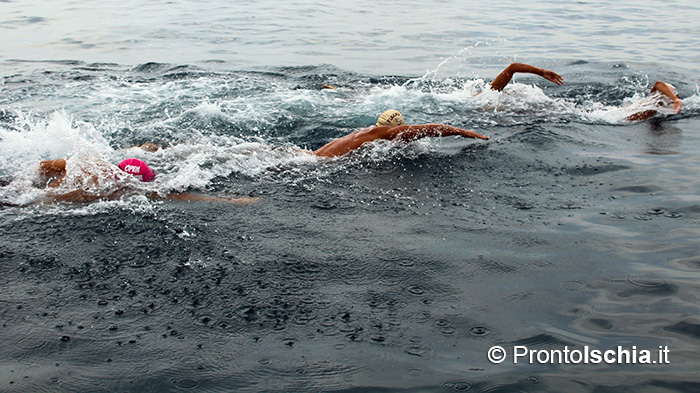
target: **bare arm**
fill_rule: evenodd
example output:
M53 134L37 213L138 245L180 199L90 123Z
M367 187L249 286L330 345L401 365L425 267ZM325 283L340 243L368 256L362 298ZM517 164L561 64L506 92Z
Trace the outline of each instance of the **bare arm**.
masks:
M248 205L258 202L261 198L249 197L222 197L210 195L190 193L172 193L162 196L156 193L147 193L146 197L153 200L176 200L192 202L208 202L229 203L239 205ZM77 202L81 203L92 202L100 200L116 200L129 193L122 190L110 194L90 193L79 189L59 194L53 193L47 196L48 200L52 201L69 202Z
M676 114L678 114L682 108L682 100L676 95L671 87L666 83L662 81L657 81L652 88L651 93L658 92L664 95L673 101L673 109Z
M365 143L381 139L388 140L400 139L406 141L411 141L425 137L457 135L468 138L477 138L487 140L490 138L472 131L443 124L426 124L422 125L383 126L373 127L355 132L332 141L314 152L315 156L334 157L341 156L360 147Z
M157 194L148 194L147 196L151 199L165 199L169 200L192 201L215 202L231 203L241 205L248 205L259 201L261 198L249 197L222 197L204 194L186 193L171 193L164 196L160 196Z
M444 124L425 124L421 125L404 125L390 128L390 137L384 138L389 140L400 139L406 141L411 141L426 137L460 136L467 138L476 138L486 140L490 139L489 138L476 132Z
M673 109L676 114L680 112L682 108L682 100L676 95L671 87L666 83L662 81L657 81L652 88L650 92L652 94L657 92L669 98L673 103ZM650 118L658 113L656 110L644 110L646 111L638 112L627 117L627 121L642 121Z
M558 74L550 70L548 70L522 63L512 63L501 72L494 80L491 85L492 90L502 91L511 80L515 73L529 73L538 75L558 85L563 85L563 78Z

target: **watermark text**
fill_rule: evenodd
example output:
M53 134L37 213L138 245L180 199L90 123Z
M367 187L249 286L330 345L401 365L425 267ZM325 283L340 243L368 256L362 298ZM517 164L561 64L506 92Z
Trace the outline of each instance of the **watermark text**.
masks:
M573 349L566 346L562 349L530 349L525 346L513 346L510 354L513 364L634 364L670 364L669 357L669 350L667 346L660 346L655 350L639 349L635 346L627 347L619 346L614 349L603 350L593 349L588 346ZM489 349L487 356L490 362L496 364L503 363L510 355L504 347L495 346Z

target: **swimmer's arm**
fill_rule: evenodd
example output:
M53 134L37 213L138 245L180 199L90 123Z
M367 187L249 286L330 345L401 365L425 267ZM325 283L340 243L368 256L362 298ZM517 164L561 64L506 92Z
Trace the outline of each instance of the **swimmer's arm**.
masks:
M151 199L164 199L169 200L190 201L216 202L231 203L239 205L249 205L258 202L261 198L251 197L222 197L204 194L186 193L172 193L162 196L154 193L146 195Z
M651 93L658 92L664 95L673 101L673 109L676 114L678 114L682 108L682 101L665 82L661 81L657 81L652 88Z
M673 101L673 109L676 114L680 112L682 108L682 101L672 90L665 82L661 81L657 81L652 88L650 93L659 92ZM639 112L635 113L627 117L626 120L631 121L643 121L648 119L659 113L655 110L646 110Z
M491 85L492 90L502 91L511 80L515 73L529 73L537 75L558 85L563 85L563 78L558 74L552 71L522 63L512 63L501 72L494 80Z
M385 139L400 139L406 141L411 141L426 137L460 136L467 138L476 138L486 140L490 138L475 132L444 124L424 124L422 125L405 125L393 127L391 129L391 137Z
M425 124L423 125L404 125L392 127L388 126L383 126L373 127L355 132L335 140L315 151L314 154L319 156L332 157L340 156L358 148L365 143L381 139L386 140L394 140L398 139L406 141L416 140L424 137L457 135L468 138L477 138L487 140L490 138L472 131L443 124Z

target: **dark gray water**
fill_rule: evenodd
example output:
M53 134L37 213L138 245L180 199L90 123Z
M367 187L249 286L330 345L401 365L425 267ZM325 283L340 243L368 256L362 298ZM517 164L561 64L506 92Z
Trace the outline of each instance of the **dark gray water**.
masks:
M375 390L574 391L615 390L624 374L624 386L631 391L653 391L659 386L687 392L695 385L697 338L698 215L697 98L675 79L686 99L684 113L632 125L621 123L617 109L644 81L628 68L576 63L562 69L564 76L583 69L605 80L616 74L630 85L570 81L564 87L515 85L504 94L488 92L473 98L470 91L481 83L470 80L431 80L357 75L330 68L275 69L264 72L219 72L200 67L150 64L132 68L110 65L40 63L43 70L4 78L3 150L6 203L26 204L2 209L2 242L3 386L19 390L132 391L195 389L203 391ZM96 155L115 160L138 153L161 174L150 189L258 196L261 202L245 207L216 203L150 202L138 196L89 204L30 204L44 192L31 187L21 168L32 168L32 161L65 152L88 163ZM372 115L391 101L411 120L424 121L438 117L452 124L476 129L492 137L488 142L444 138L401 145L381 143L340 159L320 162L294 150L294 146L315 147L373 121L360 107L374 108ZM671 364L490 364L485 354L494 345L545 350L571 348L614 349L619 345L651 350L667 345ZM37 107L62 99L64 111L45 116L20 109L25 102ZM118 148L151 139L169 146L154 154ZM317 85L328 81L351 88L322 92ZM93 111L77 93L91 96L101 110ZM68 120L66 112L85 120Z
M0 390L24 392L218 391L477 392L687 392L698 391L700 237L699 114L695 5L674 1L648 5L542 2L515 11L512 4L457 6L440 2L412 4L394 11L418 27L415 34L392 22L370 23L393 3L379 2L377 8L290 3L283 7L248 4L239 10L210 1L198 15L186 5L101 8L76 2L56 6L0 1L8 11L0 27L14 34L0 60L0 276ZM47 192L33 186L37 161L63 156L88 169L98 160L117 162L132 155L147 161L160 176L122 199L87 203L42 203ZM391 107L401 111L409 123L442 122L488 134L491 140L426 139L408 144L377 143L340 159L320 160L301 152L374 123L378 114ZM553 351L618 349L648 351L656 363L513 361L516 346L546 355ZM645 96L658 78L676 85L684 111L633 124L624 121L633 103ZM496 73L514 59L554 69L566 79L563 87L520 74L503 94L484 90ZM209 202L148 201L143 193L175 191L261 198L249 207ZM152 154L130 147L149 140L167 147ZM497 345L509 354L503 363L490 362L487 353ZM465 13L479 13L481 22L449 24L445 18L463 19ZM648 15L655 9L658 20L676 20L661 31ZM442 16L427 13L440 7L453 11ZM365 19L368 31L348 27ZM118 20L132 15L132 24L124 27ZM326 82L340 89L321 90Z

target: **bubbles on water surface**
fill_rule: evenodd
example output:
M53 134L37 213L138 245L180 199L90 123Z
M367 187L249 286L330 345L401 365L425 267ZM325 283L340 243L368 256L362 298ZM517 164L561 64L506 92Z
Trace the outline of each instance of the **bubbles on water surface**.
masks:
M478 337L482 337L487 336L491 333L491 329L481 326L476 326L469 329L469 333L473 336Z

